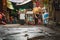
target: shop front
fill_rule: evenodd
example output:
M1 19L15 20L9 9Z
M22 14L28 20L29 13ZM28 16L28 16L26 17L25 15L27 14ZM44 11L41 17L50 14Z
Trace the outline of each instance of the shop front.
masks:
M26 23L29 24L33 24L31 25L35 24L34 17L33 11L27 11L26 16Z
M39 12L42 12L43 13L43 10L46 10L44 9L45 6L47 8L47 3L41 0L41 1L39 0L39 2L37 0L36 1L31 1L31 0L22 0L20 1L20 0L19 1L18 0L15 0L13 1L13 0L7 0L7 7L9 8L7 9L10 14L9 15L11 14L12 15L13 14L14 16L16 15L16 16L19 16L17 15L18 13L17 11L21 10L20 11L23 11L25 9L27 10L28 9L28 10L31 9L31 11L27 11L25 16L26 16L26 19L25 20L29 20L29 21L32 21L33 20L34 21L34 15L39 13ZM16 12L13 11L12 13L10 10L15 10ZM33 4L35 2L36 3L36 6L34 6L35 4ZM10 9L9 11L8 9ZM18 17L18 19L20 18ZM34 25L34 22L33 22ZM34 7L33 6L34 6Z
M24 9L33 9L33 4L31 0L7 0L7 11L9 15L10 16L8 17L13 16L13 20L14 19L16 18L19 24L19 20L18 19L23 18L26 16L22 17L23 16L19 17L20 15L18 12L19 11L21 11L21 15L24 15L25 15ZM14 22L13 24L15 24ZM10 19L9 20L10 22ZM26 19L24 19L24 20L25 20Z

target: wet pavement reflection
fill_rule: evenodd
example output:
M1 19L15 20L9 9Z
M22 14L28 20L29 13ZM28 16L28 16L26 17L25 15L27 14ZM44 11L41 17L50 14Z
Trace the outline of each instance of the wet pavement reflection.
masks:
M60 40L60 32L56 31L53 30L47 27L41 26L42 27L38 26L23 26L18 28L16 27L17 28L13 27L15 28L5 27L0 27L0 39L3 40Z

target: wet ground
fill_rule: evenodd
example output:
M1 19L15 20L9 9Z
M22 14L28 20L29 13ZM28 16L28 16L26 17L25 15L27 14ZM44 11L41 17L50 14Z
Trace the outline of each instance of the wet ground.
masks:
M38 25L32 25L34 26L30 25L26 25L22 26L18 25L19 26L15 25L17 26L13 25L9 26L11 25L7 26L5 25L4 27L0 27L0 35L1 39L3 37L5 37L4 40L60 40L60 32L58 31L56 31L47 27L42 26Z

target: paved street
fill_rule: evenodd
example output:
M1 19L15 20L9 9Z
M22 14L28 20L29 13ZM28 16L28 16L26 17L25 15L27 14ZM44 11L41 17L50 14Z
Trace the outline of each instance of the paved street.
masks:
M59 38L57 38L58 36L57 35L60 35L60 33L56 31L53 30L47 27L41 26L40 25L19 25L19 24L8 24L8 25L0 25L4 27L0 27L0 33L1 33L1 31L4 32L3 34L0 34L1 35L5 36L6 38L8 38L9 40L14 40L15 39L15 40L24 40L24 39L26 40L29 39L29 40L56 40L57 39L59 40ZM40 39L40 37L43 37L42 39ZM55 38L56 35L57 37ZM37 37L39 37L37 38ZM9 35L9 36L8 36ZM60 37L60 36L59 36ZM19 39L20 38L20 39Z

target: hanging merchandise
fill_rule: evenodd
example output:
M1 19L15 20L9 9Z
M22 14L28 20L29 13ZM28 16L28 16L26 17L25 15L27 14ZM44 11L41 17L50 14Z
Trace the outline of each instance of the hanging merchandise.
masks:
M14 9L11 2L8 0L7 1L7 7L10 9Z

